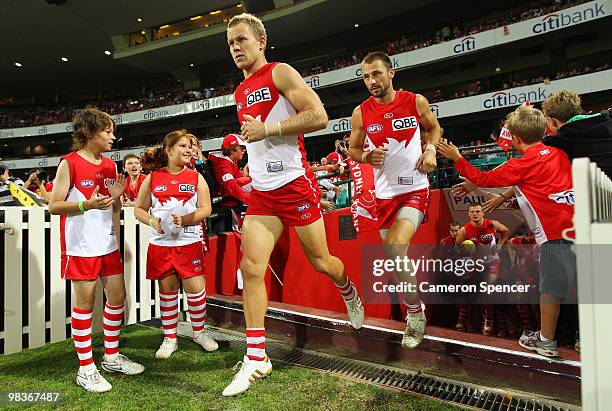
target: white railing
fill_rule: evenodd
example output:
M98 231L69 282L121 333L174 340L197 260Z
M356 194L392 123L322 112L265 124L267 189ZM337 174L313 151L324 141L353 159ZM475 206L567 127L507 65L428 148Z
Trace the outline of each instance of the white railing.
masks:
M610 344L612 337L611 319L612 313L612 181L587 158L574 159L572 168L575 202L574 226L576 231L576 251L578 278L579 319L581 347L582 409L586 411L612 409L612 381L608 373L612 367L612 351Z
M69 282L62 279L60 273L60 216L50 216L45 208L1 207L0 214L4 213L4 219L0 218L0 244L3 238L4 258L3 274L0 272L0 284L3 288L3 324L0 328L0 340L5 354L18 352L25 348L39 347L51 342L61 341L70 338L70 312L75 299ZM149 227L136 221L132 208L125 208L123 212L122 231L124 254L124 273L127 293L124 324L132 324L160 316L157 284L146 279L146 261ZM93 324L94 333L102 330L103 294L101 284L98 282ZM186 310L186 299L182 298L182 309Z

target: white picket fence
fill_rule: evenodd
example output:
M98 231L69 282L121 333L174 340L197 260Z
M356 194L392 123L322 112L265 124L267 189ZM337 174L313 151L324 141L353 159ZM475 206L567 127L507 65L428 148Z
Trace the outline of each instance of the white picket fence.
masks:
M612 250L612 181L587 158L573 160L573 176L575 207L574 226L576 230L576 251L578 274L578 291L581 350L582 410L588 411L595 410L612 410L612 380L608 373L612 368L612 350L609 345L612 340Z
M45 208L1 207L4 214L4 234L0 233L4 240L4 275L0 283L3 287L3 325L0 329L0 341L4 354L16 353L25 348L41 347L47 343L61 341L70 337L70 312L75 299L69 282L62 279L60 273L60 216L49 215ZM135 218L132 208L124 208L121 233L124 250L124 272L127 295L124 324L132 324L160 316L157 284L146 279L146 258L149 227L138 222ZM102 331L103 290L98 282L93 323L93 332ZM182 309L186 309L186 298L182 298ZM27 270L24 271L23 261L27 261Z

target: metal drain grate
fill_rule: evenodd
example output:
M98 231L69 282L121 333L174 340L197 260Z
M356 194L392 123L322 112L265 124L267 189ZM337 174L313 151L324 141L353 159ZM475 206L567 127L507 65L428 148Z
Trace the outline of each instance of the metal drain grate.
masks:
M508 392L459 382L444 378L417 373L412 373L406 370L302 349L275 342L267 341L266 346L266 352L270 358L284 363L331 373L338 376L395 389L406 391L411 393L441 400L447 402L477 409L499 411L578 411L581 407L541 399L518 396ZM244 350L246 346L244 335L230 332L209 326L212 337L217 341L226 343L233 349ZM187 323L181 323L179 327L179 334L191 335L191 326L187 327ZM185 333L181 332L184 325Z

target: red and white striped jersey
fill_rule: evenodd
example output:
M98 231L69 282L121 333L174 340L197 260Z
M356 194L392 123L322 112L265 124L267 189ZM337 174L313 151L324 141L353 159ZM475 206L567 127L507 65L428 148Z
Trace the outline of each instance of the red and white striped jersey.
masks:
M60 220L60 233L62 254L70 256L93 257L105 255L118 249L112 218L112 207L106 210L91 209L79 214L61 215ZM100 156L102 160L99 165L93 164L76 152L72 152L61 159L67 162L70 173L70 186L65 201L76 202L88 200L93 194L95 188L99 186L99 195L109 195L107 184L116 179L117 175L115 162L104 156Z
M202 241L202 225L198 224L177 228L173 223L172 213L181 216L194 212L197 208L198 200L197 189L199 174L195 171L185 167L179 174L169 173L165 167L161 169L154 171L150 174L151 202L151 214L155 217L161 219L161 224L164 234L159 234L155 229L151 228L150 233L150 243L161 246L180 246Z
M563 239L562 231L573 226L574 199L571 170L571 164L566 154L559 149L539 143L526 150L522 157L512 159L493 170L486 172L481 172L474 167L464 158L460 158L455 165L458 172L480 187L500 187L513 186L520 207L537 243L541 244L547 241Z
M270 191L282 186L305 174L306 166L306 155L303 135L285 135L269 137L255 143L247 143L248 161L253 188L262 191ZM275 86L272 77L272 70L278 63L268 63L242 82L236 89L234 93L234 98L237 105L238 119L241 124L247 114L264 123L271 124L284 120L296 114L296 110Z
M420 118L416 105L416 94L405 91L397 91L394 101L389 104L378 104L373 96L368 99L360 105L363 127L366 137L366 142L371 148L384 147L388 149L383 166L374 168L376 197L380 199L389 199L410 192L424 189L429 187L429 182L426 174L422 173L416 169L416 164L422 153L420 129L419 130Z

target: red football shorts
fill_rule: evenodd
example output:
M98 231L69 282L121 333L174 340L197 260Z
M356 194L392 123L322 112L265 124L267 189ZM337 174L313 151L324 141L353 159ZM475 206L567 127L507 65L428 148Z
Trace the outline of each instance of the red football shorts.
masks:
M397 218L399 210L404 207L410 207L418 210L425 214L428 205L430 193L428 188L423 189L399 195L389 199L376 199L376 204L378 217L379 229L389 229Z
M204 259L202 243L199 241L191 244L180 246L161 246L153 244L149 244L147 254L147 279L152 280L160 280L170 275L176 275L182 279L204 275Z
M123 273L123 266L119 250L116 250L108 254L102 256L88 257L63 255L61 259L62 269L61 274L63 279L79 281L96 281L99 276L109 276Z
M300 177L275 190L265 191L252 190L246 213L246 215L254 215L275 216L279 218L285 226L304 226L316 222L321 216L320 205L316 191L310 180L303 176Z

